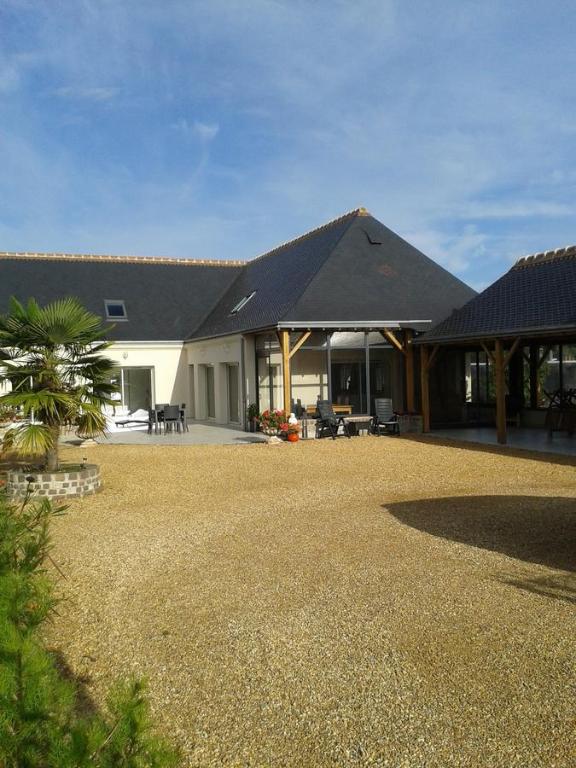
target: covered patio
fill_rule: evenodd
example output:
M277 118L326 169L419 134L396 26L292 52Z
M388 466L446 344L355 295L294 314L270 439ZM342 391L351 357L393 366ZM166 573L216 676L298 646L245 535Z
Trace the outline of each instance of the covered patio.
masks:
M540 428L518 427L508 427L506 445L510 448L542 453L558 454L568 456L576 456L576 440L565 433L554 433L550 436L547 431ZM442 440L452 440L488 446L495 446L499 445L496 427L461 427L449 429L436 429L430 432L430 436Z
M537 443L539 451L561 445L569 446L576 427L576 309L574 303L576 284L576 246L522 258L503 277L414 343L420 347L421 398L424 432L437 428L482 437L481 443L489 439L490 432L477 431L492 426L498 443ZM448 423L437 417L437 410L444 408L450 398L459 399L461 404Z

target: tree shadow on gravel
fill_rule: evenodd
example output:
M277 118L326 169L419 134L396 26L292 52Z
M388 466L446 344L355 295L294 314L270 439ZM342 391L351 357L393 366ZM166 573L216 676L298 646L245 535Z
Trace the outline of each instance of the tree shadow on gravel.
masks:
M493 551L528 562L568 571L576 571L576 499L560 497L506 496L464 496L418 500L394 503L384 505L385 509L401 522L426 533L449 540ZM532 584L526 583L522 588L537 592L550 588L534 579ZM576 597L576 589L573 585L568 596Z
M49 649L51 654L59 671L64 679L74 684L77 693L76 704L76 713L82 716L91 716L99 713L99 708L92 695L90 688L92 680L89 674L75 674L60 650Z

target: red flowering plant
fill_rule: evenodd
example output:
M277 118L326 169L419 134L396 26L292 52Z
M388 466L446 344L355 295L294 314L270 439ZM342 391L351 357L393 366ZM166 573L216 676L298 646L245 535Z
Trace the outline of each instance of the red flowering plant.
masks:
M291 422L287 420L287 421L280 425L280 429L283 433L290 434L299 434L301 428L299 422L295 421L296 422Z
M274 409L276 410L266 410L259 416L260 428L265 434L270 434L275 435L282 431L283 427L287 423L289 416L284 410Z

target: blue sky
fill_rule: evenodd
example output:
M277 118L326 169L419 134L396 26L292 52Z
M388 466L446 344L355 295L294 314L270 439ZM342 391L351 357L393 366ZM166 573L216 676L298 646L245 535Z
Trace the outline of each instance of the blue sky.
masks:
M183 256L198 258L249 258L355 207L366 206L377 218L478 289L489 283L521 255L576 242L575 220L576 154L576 48L573 41L576 7L573 2L469 0L308 0L0 0L0 250L56 251Z

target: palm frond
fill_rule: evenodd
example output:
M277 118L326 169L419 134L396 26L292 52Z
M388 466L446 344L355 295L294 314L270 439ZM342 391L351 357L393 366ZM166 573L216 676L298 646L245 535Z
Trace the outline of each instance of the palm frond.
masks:
M2 444L4 450L9 451L14 450L23 455L43 455L54 446L54 434L45 424L25 424L8 430L3 439Z

